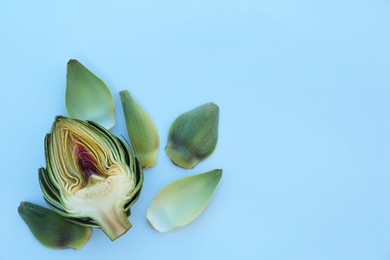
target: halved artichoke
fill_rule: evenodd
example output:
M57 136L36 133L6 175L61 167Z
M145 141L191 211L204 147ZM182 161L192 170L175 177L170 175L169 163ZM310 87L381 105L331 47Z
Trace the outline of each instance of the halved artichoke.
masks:
M104 128L93 122L67 118L59 115L53 124L51 132L45 137L46 168L39 169L39 181L46 201L53 210L79 224L101 228L112 241L127 231L131 226L128 217L130 213L130 207L137 199L141 191L143 180L143 171L137 160L127 145Z

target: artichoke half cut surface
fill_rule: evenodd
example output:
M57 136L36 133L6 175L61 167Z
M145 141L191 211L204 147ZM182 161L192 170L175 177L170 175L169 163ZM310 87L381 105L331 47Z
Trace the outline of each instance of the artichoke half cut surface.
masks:
M128 219L130 212L130 206L138 199L143 183L143 171L137 160L128 147L119 139L104 128L93 122L67 118L59 115L55 120L51 132L45 137L46 168L39 169L39 181L46 200L50 207L59 214L81 225L100 227L112 241L123 234L132 226Z

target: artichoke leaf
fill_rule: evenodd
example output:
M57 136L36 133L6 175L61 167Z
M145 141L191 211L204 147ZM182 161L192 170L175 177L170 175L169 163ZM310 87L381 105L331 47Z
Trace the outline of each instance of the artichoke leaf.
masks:
M167 232L186 225L193 221L198 216L201 214L208 204L222 176L222 170L216 169L205 173L186 177L185 177L175 181L162 188L153 200L147 211L146 217L151 226L159 232Z
M115 124L114 113L114 102L112 94L106 84L77 60L72 59L68 62L67 67L66 90L66 96L65 101L68 114L71 118L94 121L108 129L112 128Z
M174 164L186 169L194 168L199 162L205 159L212 154L216 146L218 137L219 108L215 103L210 102L196 108L179 116L172 124L169 130L168 143L165 150L170 159Z
M61 201L59 196L58 195L58 190L54 187L53 187L51 183L47 178L46 170L44 168L40 168L39 171L39 182L41 186L42 191L44 192L44 196L48 198L50 198L51 203L55 205L56 207L61 208Z
M132 147L134 150L135 154L144 168L152 167L156 165L158 152L160 146L160 142L158 132L156 126L150 116L140 105L133 97L128 91L121 91L120 94L123 109L128 133Z
M82 248L89 239L91 235L91 228L85 227L72 223L65 218L50 210L35 204L28 202L22 202L18 209L19 214L26 223L35 237L44 245L48 247L57 249L70 248L78 249Z

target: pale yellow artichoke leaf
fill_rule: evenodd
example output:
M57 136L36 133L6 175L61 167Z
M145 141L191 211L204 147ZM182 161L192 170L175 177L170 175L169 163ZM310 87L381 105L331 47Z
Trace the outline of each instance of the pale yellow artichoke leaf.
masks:
M194 175L182 178L171 183L164 187L155 197L147 211L146 217L151 226L159 232L167 232L186 225L190 223L200 215L209 203L222 176L222 169L216 169L202 174Z

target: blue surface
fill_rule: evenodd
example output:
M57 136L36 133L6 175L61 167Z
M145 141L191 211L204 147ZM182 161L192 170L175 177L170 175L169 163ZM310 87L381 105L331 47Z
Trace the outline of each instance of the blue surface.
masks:
M0 73L2 96L0 106L2 126L0 151L2 167L0 192L2 207L0 219L2 224L0 259L172 259L280 259L373 260L390 259L390 2L386 0L304 1L269 0L213 1L87 1L15 1L0 2ZM118 92L128 88L152 116L158 127L162 143L158 167L146 171L143 193L132 209L132 230L113 243L99 230L94 230L91 240L81 251L47 249L37 242L17 213L18 202L26 200L44 205L37 178L37 168L45 165L43 140L56 114L66 114L64 102L66 63L71 58L77 59L105 80L115 96L117 124L113 130L118 135L127 135ZM155 194L166 184L180 177L210 170L222 167L224 175L208 208L192 224L171 233L159 234L148 225L144 214ZM220 105L220 136L218 146L212 156L192 170L182 170L172 165L164 152L169 125L179 114L209 101Z

